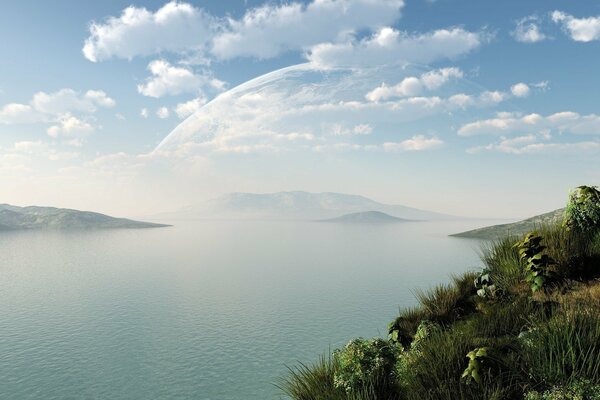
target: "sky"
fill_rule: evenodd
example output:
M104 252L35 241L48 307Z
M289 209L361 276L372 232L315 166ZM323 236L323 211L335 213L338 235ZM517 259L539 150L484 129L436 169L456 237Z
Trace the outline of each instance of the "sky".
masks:
M253 1L102 1L3 2L0 25L0 202L22 205L49 205L91 210L126 216L139 216L173 210L233 191L266 193L285 190L328 191L365 195L377 201L472 217L525 217L564 206L569 189L582 184L596 184L600 179L600 111L598 107L600 52L600 3L587 1L373 0Z

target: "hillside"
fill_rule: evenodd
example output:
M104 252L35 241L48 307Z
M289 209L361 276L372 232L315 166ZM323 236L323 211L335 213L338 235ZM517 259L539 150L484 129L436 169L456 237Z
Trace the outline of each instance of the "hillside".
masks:
M102 214L93 212L49 207L41 207L35 206L21 207L4 204L0 204L0 230L41 229L129 229L163 227L168 225L136 221L123 218L115 218Z
M358 224L384 224L393 223L410 222L411 220L399 218L390 215L382 212L376 211L365 211L367 212L362 212L346 214L339 217L328 219L318 221L320 222L339 223Z
M508 235L519 236L536 229L538 227L543 224L549 224L563 221L564 210L566 209L562 208L553 211L532 217L518 222L489 226L451 235L450 236L458 237L482 239L492 240L504 237Z
M371 211L376 211L392 215L399 218L417 220L445 220L458 218L452 216L405 206L383 204L362 196L328 192L320 193L314 193L299 191L290 191L264 194L248 193L232 193L195 205L183 208L177 211L159 215L157 218L166 219L273 219L310 220L335 218L341 215Z

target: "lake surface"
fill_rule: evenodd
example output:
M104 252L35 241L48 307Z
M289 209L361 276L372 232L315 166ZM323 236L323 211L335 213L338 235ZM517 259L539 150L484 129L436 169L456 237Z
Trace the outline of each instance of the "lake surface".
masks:
M412 290L448 281L450 274L480 267L478 241L447 237L447 234L487 225L495 221L429 222L376 225L357 225L304 222L177 222L173 228L76 232L0 232L0 397L10 399L278 399L283 397L273 383L298 361L307 362L355 337L385 336L387 323L396 316L399 308L415 304Z

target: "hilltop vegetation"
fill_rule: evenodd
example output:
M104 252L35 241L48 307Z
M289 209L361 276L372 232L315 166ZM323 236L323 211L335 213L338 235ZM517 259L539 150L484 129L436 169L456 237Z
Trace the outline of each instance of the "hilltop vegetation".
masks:
M279 385L283 392L295 400L387 399L402 400L493 400L512 399L541 400L583 400L600 399L600 248L600 192L592 187L579 187L571 193L563 222L546 224L524 236L506 236L488 245L483 251L484 269L453 277L450 284L440 285L429 291L415 293L419 306L403 310L389 326L389 337L385 339L356 339L313 364L292 368Z

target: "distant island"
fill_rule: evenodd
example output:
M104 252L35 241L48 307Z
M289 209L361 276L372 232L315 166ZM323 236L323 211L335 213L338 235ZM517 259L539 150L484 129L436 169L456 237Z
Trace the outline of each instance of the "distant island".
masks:
M565 209L561 208L553 211L532 217L518 222L489 226L451 235L449 236L458 237L493 240L501 238L508 235L513 236L521 236L528 232L532 231L543 225L547 225L562 221L564 216Z
M75 229L131 229L165 227L170 225L136 221L128 219L111 217L100 213L61 208L32 206L25 207L21 207L5 204L0 204L0 231L13 230L38 229L54 229L58 230Z
M229 194L172 212L156 215L154 219L176 220L181 219L258 219L281 220L313 220L335 218L345 214L368 212L375 211L392 215L402 219L415 220L445 220L460 219L458 217L400 205L383 204L363 196L329 192L316 193L301 191L287 191L272 193L246 193L238 192Z
M367 211L365 212L361 212L346 214L339 217L327 219L318 220L318 222L338 223L357 224L384 224L393 223L410 222L414 220L400 218L378 211Z

